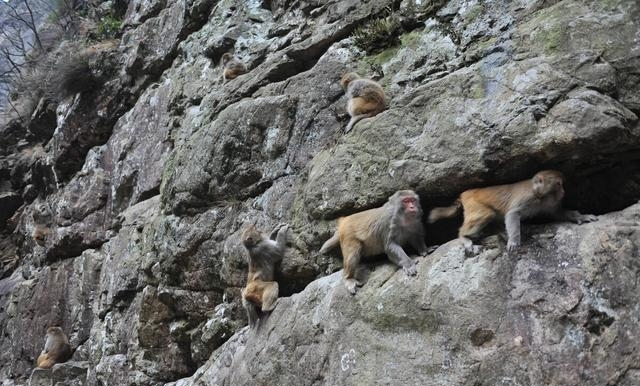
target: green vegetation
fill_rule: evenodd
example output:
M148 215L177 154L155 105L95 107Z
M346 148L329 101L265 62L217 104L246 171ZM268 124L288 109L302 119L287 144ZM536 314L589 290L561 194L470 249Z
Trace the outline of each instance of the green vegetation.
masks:
M121 19L110 14L104 17L99 23L96 31L93 37L96 40L100 41L104 40L113 39L119 36L122 23Z
M401 43L398 37L402 31L402 27L398 16L389 10L388 15L381 18L375 19L356 29L353 34L353 40L355 45L369 54Z
M423 1L417 4L413 1L407 1L403 6L398 2L393 5L388 7L377 17L356 28L352 35L355 46L363 50L369 55L379 52L398 45L402 42L405 45L418 44L418 37L409 32L424 26L424 21L444 3L444 0L439 0ZM399 37L406 33L404 38Z
M539 34L539 38L543 45L545 53L550 54L556 52L561 47L563 43L566 39L566 33L560 25L554 25L549 29L545 30L541 30Z
M480 3L476 3L464 16L464 25L466 26L470 24L479 17L485 12L484 5L485 4Z

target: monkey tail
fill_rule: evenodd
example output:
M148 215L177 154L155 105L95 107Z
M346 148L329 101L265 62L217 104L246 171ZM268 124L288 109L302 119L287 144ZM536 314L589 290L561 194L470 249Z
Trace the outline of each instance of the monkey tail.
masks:
M452 206L446 207L438 207L431 210L429 215L428 222L433 223L443 218L448 218L456 216L462 208L462 204L460 200L456 200Z
M319 252L322 254L324 254L335 247L339 244L339 238L338 233L337 231L334 235L323 244Z

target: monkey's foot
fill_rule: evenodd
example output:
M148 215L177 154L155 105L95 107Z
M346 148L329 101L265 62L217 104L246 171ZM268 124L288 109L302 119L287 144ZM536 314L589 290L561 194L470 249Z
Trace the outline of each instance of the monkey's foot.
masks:
M427 255L432 253L441 245L432 245L434 246L429 246L426 251L425 255Z
M263 305L263 307L261 309L262 312L269 312L276 308L276 303L278 302L275 302L271 305Z
M472 244L467 247L467 246L464 247L464 251L465 257L469 258L477 255L480 254L481 250L481 246Z
M362 286L361 282L355 279L344 279L344 284L347 289L351 294L355 295L356 291L356 287Z
M587 223L592 222L594 222L598 220L598 217L594 215L588 214L584 215L580 215L577 220L577 224Z
M466 237L460 237L459 239L464 249L465 257L471 257L476 255L480 253L480 246L476 245L473 244L472 240Z
M508 241L507 246L507 254L511 256L512 255L516 254L520 246L520 244L518 243L509 243Z

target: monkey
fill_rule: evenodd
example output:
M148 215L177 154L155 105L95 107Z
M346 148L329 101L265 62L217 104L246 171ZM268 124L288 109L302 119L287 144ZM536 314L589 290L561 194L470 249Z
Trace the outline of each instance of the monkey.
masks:
M234 79L240 75L247 73L247 69L244 63L240 60L236 58L230 53L224 53L221 58L221 64L223 68L222 75L222 80L224 84L226 81Z
M32 234L32 237L37 244L41 246L45 246L46 240L50 233L50 230L44 226L40 225L36 225Z
M72 356L72 349L66 336L60 327L48 327L46 334L46 342L43 350L37 359L37 368L49 369L55 364L67 361Z
M339 83L348 97L347 110L351 117L349 122L345 129L346 134L352 129L354 125L362 119L372 117L386 109L387 105L385 93L382 87L376 82L372 80L361 78L356 72L350 72L343 75Z
M274 309L278 297L279 289L278 282L274 280L275 265L281 261L285 252L289 225L281 224L274 229L269 238L261 234L254 225L249 225L243 232L241 239L242 243L249 252L249 268L246 288L242 290L242 303L247 312L250 329L256 327L259 321L258 309L264 313Z
M513 253L518 249L521 243L520 228L520 219L526 219L542 215L550 216L555 219L571 221L579 224L586 222L596 221L597 217L593 215L583 215L576 211L565 210L561 208L561 202L565 193L563 186L564 176L560 171L552 170L544 170L537 173L530 179L511 184L472 189L463 192L452 206L436 208L430 211L428 222L432 223L440 219L455 216L463 209L464 217L463 224L459 230L459 238L467 252L471 251L473 244L472 239L478 236L484 227L496 218L504 218L508 238L507 245L507 253Z
M424 236L424 228L422 222L422 211L418 196L413 190L400 190L391 195L382 207L367 210L344 217L339 218L337 229L333 236L322 245L320 253L324 254L339 244L343 257L343 282L348 291L352 294L356 294L356 287L363 285L355 277L356 270L362 256L366 257L385 253L392 262L401 267L407 276L414 276L417 272L414 261L406 254L403 248L409 245L421 255L425 255L427 251Z

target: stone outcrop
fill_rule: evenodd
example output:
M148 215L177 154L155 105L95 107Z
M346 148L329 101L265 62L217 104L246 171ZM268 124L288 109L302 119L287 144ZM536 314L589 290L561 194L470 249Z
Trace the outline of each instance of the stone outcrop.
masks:
M33 107L28 124L14 119L0 123L0 380L10 385L52 385L239 385L462 384L629 386L638 384L638 249L640 182L640 5L631 1L487 1L457 0L426 2L332 1L131 0L104 2L99 9L125 6L122 38L104 54L103 86ZM445 244L419 263L419 276L408 280L390 264L374 263L366 285L353 298L339 285L340 253L325 257L316 252L332 232L336 217L383 204L396 189L411 188L419 192L424 210L450 203L463 189L522 180L543 168L561 169L567 176L565 206L600 215L598 222L580 226L562 223L524 226L522 253L508 258L500 236L488 237L480 254L466 259L454 239L459 222L445 222L427 226L427 244ZM239 297L246 278L246 253L239 240L242 227L250 222L266 232L284 221L291 225L289 247L278 277L282 299L257 332L248 330ZM389 97L389 109L343 133L348 117L338 77L348 69L379 80ZM61 325L75 351L71 362L32 372L49 325ZM371 24L395 30L387 48L356 47L354 35ZM218 62L226 51L233 51L251 71L223 84Z
M475 385L479 383L491 385L635 385L640 380L637 366L640 356L635 341L640 334L640 315L636 312L640 295L636 278L638 266L636 253L640 244L640 203L625 210L600 217L598 222L578 226L569 224L528 227L525 233L526 245L517 256L508 256L501 241L493 240L476 256L466 259L462 245L456 241L449 242L418 262L418 276L410 278L389 263L372 265L365 285L353 297L343 286L339 272L313 282L301 293L279 300L275 309L255 331L244 328L215 352L211 359L191 377L172 384L176 386L207 385L381 385L392 384L415 385L440 384Z

